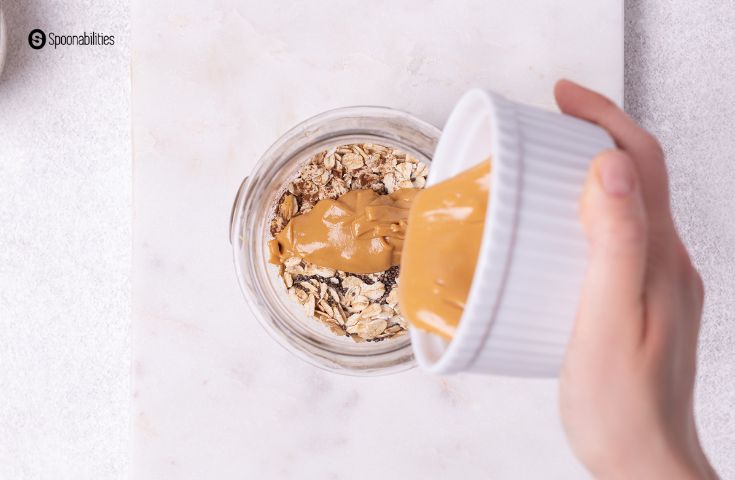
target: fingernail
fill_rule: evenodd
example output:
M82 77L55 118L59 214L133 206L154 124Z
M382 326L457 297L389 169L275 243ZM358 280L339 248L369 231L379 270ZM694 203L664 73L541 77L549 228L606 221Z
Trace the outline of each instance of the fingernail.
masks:
M599 169L599 176L603 189L610 195L623 197L628 195L633 191L635 184L635 176L634 167L628 157L624 153L613 151L603 154L600 160Z

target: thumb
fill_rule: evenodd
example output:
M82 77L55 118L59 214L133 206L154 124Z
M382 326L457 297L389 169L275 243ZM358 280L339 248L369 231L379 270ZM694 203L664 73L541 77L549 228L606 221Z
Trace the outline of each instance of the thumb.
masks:
M589 262L574 336L581 334L595 345L606 344L616 338L636 343L643 332L643 299L647 259L647 220L636 166L628 154L619 150L609 150L601 153L594 159L589 171L581 204L581 217L589 247Z

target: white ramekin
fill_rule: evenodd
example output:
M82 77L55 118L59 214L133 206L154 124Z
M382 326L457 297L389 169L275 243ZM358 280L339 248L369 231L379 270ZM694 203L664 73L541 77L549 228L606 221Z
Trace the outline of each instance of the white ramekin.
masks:
M586 244L578 215L578 203L590 162L597 153L615 145L609 135L600 127L572 117L513 102L491 92L475 89L464 95L450 116L435 152L427 185L438 183L488 158L492 158L491 190L481 250L467 303L455 336L451 342L414 328L410 331L414 353L420 367L434 373L476 372L526 376L554 376L558 374L574 319L586 265Z

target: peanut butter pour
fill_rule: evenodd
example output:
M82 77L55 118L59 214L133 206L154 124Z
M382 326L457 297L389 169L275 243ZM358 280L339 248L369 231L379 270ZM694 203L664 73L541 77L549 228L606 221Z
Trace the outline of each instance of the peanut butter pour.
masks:
M480 249L489 193L491 164L488 160L456 176L423 190L416 196L410 213L401 269L398 295L402 313L413 326L439 335L447 339L453 338L468 297Z
M329 199L319 201L309 212L292 218L286 226L269 244L271 263L281 264L285 259L296 256L303 258L312 264L353 273L363 274L381 272L400 262L410 207L418 189L401 189L389 195L381 195L371 190L352 190L335 200Z

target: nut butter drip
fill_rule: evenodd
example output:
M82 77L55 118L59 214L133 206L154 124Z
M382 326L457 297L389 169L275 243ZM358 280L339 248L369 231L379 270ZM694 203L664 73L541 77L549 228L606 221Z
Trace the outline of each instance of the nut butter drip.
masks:
M419 190L410 188L396 191L389 195L381 195L371 190L352 190L337 199L322 199L307 213L292 218L286 226L269 244L271 263L279 264L289 257L300 257L315 265L360 274L381 272L400 263L410 205Z
M447 339L452 339L459 322L469 293L480 249L488 200L491 165L487 160L454 177L423 190L416 196L410 213L405 248L401 264L401 281L399 285L399 301L402 313L413 326L439 335Z

